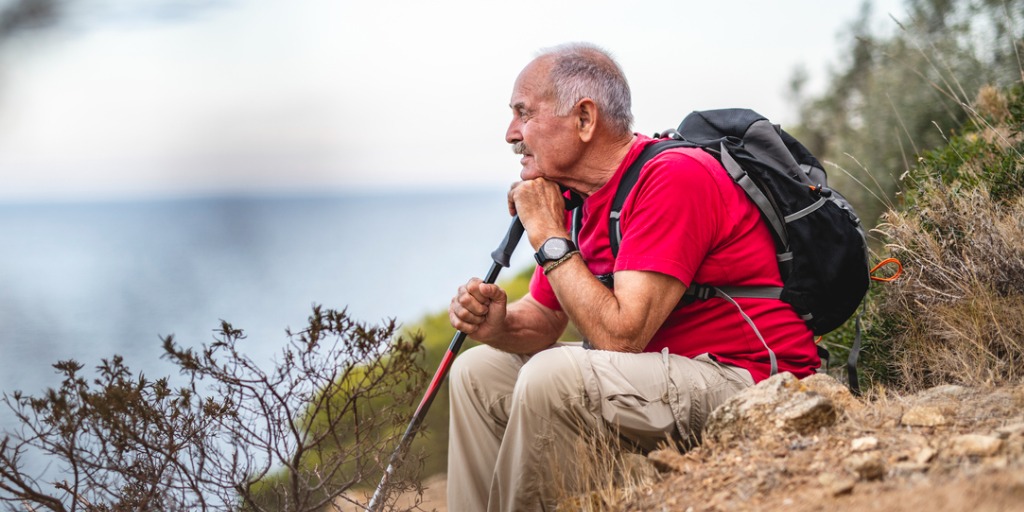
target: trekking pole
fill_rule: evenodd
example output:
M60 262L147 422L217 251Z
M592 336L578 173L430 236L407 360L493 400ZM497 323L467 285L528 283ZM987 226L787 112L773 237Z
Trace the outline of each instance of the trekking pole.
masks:
M457 330L427 390L391 458L384 474L367 508L371 512L377 512L383 504L385 490L398 465L405 456L410 444L449 371L455 357L460 350L467 335ZM510 266L511 256L525 230L517 214L513 220L505 237L496 250L491 253L493 262L483 282L492 285L496 280L501 268Z

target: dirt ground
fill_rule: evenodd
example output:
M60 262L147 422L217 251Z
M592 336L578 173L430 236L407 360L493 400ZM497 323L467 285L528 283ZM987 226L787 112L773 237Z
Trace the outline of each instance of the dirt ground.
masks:
M417 498L416 494L410 494L401 496L391 510L398 511L427 511L446 512L446 478L444 474L439 474L427 478L422 482L423 494ZM350 502L342 500L336 500L337 512L360 512L365 509ZM367 503L374 489L368 489L355 494L355 499L362 503Z
M793 435L726 446L705 445L684 455L660 453L668 470L658 482L618 509L641 511L758 511L762 510L813 511L1024 511L1024 386L984 389L945 386L907 397L888 397L849 404L837 424L809 436Z
M821 511L911 511L920 512L969 511L973 512L1024 511L1024 384L1012 387L980 389L944 386L910 396L886 396L844 404L839 422L812 435L793 434L724 446L708 443L685 454L661 450L650 457L661 471L647 484L627 490L621 500L591 504L586 510L609 510L675 512L764 511L816 512ZM418 510L446 512L444 475L437 475L424 482L426 490ZM564 510L580 510L576 505Z

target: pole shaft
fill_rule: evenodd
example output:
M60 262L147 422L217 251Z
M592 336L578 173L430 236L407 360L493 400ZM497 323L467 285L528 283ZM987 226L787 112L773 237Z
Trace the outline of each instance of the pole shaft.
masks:
M367 509L371 512L377 512L383 504L384 493L398 465L404 457L409 446L446 377L454 360L467 336L463 331L456 331L450 344L422 399L390 459L381 481L376 489ZM502 268L509 266L510 257L523 233L523 227L517 215L513 221L506 236L499 246L492 254L493 262L483 281L488 284L494 284Z

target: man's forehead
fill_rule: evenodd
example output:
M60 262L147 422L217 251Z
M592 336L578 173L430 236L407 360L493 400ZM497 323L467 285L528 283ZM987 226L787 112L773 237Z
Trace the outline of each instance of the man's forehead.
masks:
M547 63L538 59L533 61L522 70L515 82L509 107L515 108L538 102L550 95L550 83L548 79L550 67Z

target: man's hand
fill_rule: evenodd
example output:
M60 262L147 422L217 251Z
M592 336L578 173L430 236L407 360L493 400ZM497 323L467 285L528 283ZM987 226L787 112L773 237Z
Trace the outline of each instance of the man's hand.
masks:
M508 194L509 209L511 214L518 214L528 236L532 247L537 250L544 241L552 237L568 237L565 225L565 201L562 191L557 183L541 178L518 182L513 184Z
M452 299L449 309L449 318L452 326L479 341L485 342L490 340L505 330L505 323L507 311L507 296L505 291L495 284L487 284L477 278L473 278L466 284L460 287L456 296Z

